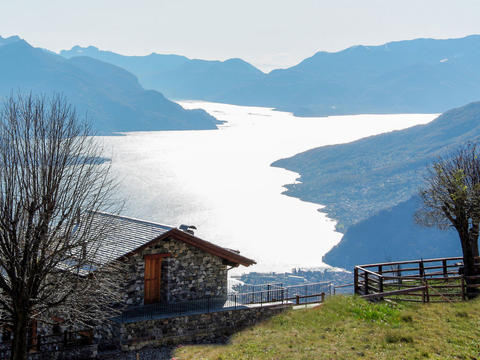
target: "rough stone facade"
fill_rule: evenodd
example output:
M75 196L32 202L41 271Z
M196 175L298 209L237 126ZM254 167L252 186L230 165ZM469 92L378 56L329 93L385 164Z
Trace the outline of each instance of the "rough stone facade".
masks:
M144 275L145 267L144 256L151 254L170 254L171 256L162 259L161 274L161 302L172 303L200 299L208 297L227 298L227 267L222 259L183 242L170 238L140 251L128 257L128 278L125 285L125 302L129 307L140 306L144 304Z
M54 351L54 350L38 353L29 353L28 358L30 360L77 360L96 359L98 354L97 347L96 343L91 345L78 347L78 348L63 350L65 351Z
M232 335L233 333L277 314L291 307L286 305L276 305L278 306L256 307L251 307L234 310L230 310L208 313L136 322L122 324L121 330L121 344L122 350L126 351L137 350L146 347L153 347L169 345L204 342L214 342L223 337Z

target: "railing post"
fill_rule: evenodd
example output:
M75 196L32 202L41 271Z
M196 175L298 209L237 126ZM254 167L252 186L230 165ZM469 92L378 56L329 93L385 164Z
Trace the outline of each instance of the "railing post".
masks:
M323 303L325 299L325 294L323 291L321 294L321 302Z
M444 277L448 277L447 264L447 260L445 259L442 260L443 271L443 275Z
M368 276L369 278L368 274L369 276L368 272L365 271L364 273L365 279L364 277L365 289L365 295L368 295Z
M296 305L299 305L300 303L300 297L297 293L296 298Z
M267 302L270 302L270 289L271 287L269 283L267 286Z
M401 280L402 273L401 264L398 264L397 273L397 278L398 276L397 283L399 286L399 290L400 288L401 283L402 285L402 278Z
M421 278L425 278L425 274L424 267L423 258L419 263L419 275Z
M354 270L354 294L359 294L358 283L358 267L355 267Z
M383 267L384 266L380 265L378 267L378 274L381 275L382 275Z
M379 292L382 293L384 292L384 279L382 275L380 275L379 278Z
M430 301L428 287L428 282L425 280L424 282L426 294L426 301L428 302Z

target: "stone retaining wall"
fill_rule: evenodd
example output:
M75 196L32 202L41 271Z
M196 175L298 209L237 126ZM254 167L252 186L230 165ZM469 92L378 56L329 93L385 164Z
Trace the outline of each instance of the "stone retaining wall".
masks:
M280 313L291 306L287 305L275 305L277 306L258 307L224 311L171 318L159 319L130 323L124 323L121 328L122 350L126 351L137 350L147 346L161 346L200 342L212 342L224 336L229 336L245 327L253 325L258 322Z
M75 360L96 359L98 353L96 344L85 346L81 346L71 349L67 349L63 351L43 351L40 353L32 353L28 354L28 359L31 360Z

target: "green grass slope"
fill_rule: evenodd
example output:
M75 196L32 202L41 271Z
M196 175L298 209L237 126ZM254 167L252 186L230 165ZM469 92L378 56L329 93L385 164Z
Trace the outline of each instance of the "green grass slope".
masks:
M393 306L384 303L374 304L355 297L334 296L328 299L323 306L312 309L288 311L263 323L235 334L228 345L188 346L177 349L175 359L210 359L219 360L256 359L260 360L275 359L330 359L334 360L351 359L480 359L480 301L450 304L406 305Z

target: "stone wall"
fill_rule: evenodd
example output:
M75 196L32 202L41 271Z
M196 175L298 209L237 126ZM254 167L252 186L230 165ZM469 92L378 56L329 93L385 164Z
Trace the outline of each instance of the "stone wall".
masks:
M141 306L144 302L144 255L168 253L172 255L162 259L161 301L170 303L186 301L210 297L226 297L227 291L227 267L219 257L212 255L192 246L172 238L160 242L153 246L146 248L142 251L131 256L128 260L128 268L129 276L125 285L125 303L129 306Z
M39 353L28 353L28 360L77 360L96 359L98 353L96 344L86 346L81 346L77 348L71 349L67 349L63 351L47 351Z
M223 311L170 318L152 320L122 324L121 330L121 344L122 350L126 351L137 350L147 346L157 346L174 345L201 342L214 342L222 337L231 335L235 332L280 313L291 306L285 305L278 305L274 306L247 308Z

